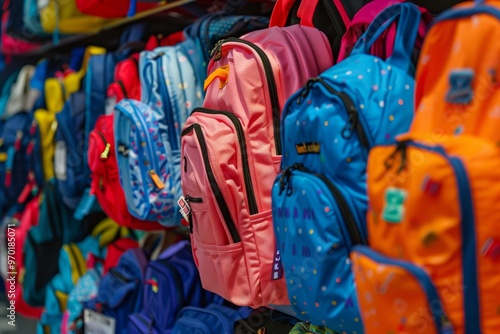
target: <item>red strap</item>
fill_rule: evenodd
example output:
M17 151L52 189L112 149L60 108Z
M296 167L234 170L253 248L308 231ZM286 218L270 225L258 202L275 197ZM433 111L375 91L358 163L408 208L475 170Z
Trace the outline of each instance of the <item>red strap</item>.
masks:
M346 27L349 27L351 20L345 9L343 4L341 0L333 0L334 3Z
M318 5L319 0L313 0L309 1L302 1L298 10L298 15L300 18L300 24L303 25L313 27L313 20L314 14ZM351 20L344 7L341 0L333 0L333 2L342 19L343 22L346 27L349 27Z
M279 27L283 27L285 26L287 21L288 15L295 1L296 0L277 0L272 13L271 15L269 27L277 26Z
M298 10L298 15L300 18L300 24L306 26L313 27L313 21L314 13L318 4L318 0L313 0L309 1L302 1Z

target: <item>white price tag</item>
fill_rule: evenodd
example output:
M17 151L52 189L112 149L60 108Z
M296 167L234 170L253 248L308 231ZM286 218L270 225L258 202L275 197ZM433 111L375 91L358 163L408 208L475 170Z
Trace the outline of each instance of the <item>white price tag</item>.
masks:
M55 147L54 162L54 166L55 174L57 179L62 181L66 181L67 176L66 174L67 154L67 150L65 142L61 141L57 141Z
M86 334L114 334L115 332L116 321L115 319L98 313L91 310L85 309L84 312L84 326Z

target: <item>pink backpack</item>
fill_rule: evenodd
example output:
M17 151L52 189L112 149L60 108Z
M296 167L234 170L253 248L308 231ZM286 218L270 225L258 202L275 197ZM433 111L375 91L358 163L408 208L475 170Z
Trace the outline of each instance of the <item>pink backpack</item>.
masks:
M374 0L362 7L353 18L349 26L347 31L342 38L341 47L337 63L349 56L355 44L367 28L384 9L392 5L406 1L398 0ZM397 22L394 22L389 29L384 32L371 47L370 54L377 56L385 60L391 55L394 45L394 40L396 33L396 28ZM424 37L433 19L431 14L424 7L419 7L422 14L415 46L417 50L421 49ZM380 21L381 26L385 21Z
M281 157L280 126L281 111L288 97L306 83L309 78L316 76L333 65L333 58L328 40L324 34L315 28L295 25L283 28L274 27L253 32L238 38L227 38L216 45L208 69L209 75L205 82L206 96L202 108L196 108L188 118L182 132L181 149L181 178L184 200L180 200L181 207L190 226L194 258L198 268L204 288L218 294L237 305L255 307L272 304L289 305L286 287L281 269L279 254L276 249L271 209L271 188L280 168Z

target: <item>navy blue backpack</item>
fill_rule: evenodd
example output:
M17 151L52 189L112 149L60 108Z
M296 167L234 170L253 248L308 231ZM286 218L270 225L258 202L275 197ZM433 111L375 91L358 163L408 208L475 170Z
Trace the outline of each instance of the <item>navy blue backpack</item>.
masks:
M247 307L242 307L237 309L222 305L215 304L211 304L204 308L189 306L183 308L179 313L172 330L171 334L208 334L233 333L234 324L239 320L248 317L250 314L252 309Z
M282 173L276 178L272 192L274 227L287 282L288 294L298 318L316 325L325 325L333 330L363 332L349 256L350 250L355 244L367 244L366 212L368 203L366 188L366 167L369 150L376 145L385 145L394 142L396 136L407 131L413 116L413 80L411 58L420 19L420 11L414 4L406 3L392 6L381 13L387 20L375 19L353 50L351 56L324 72L319 77L310 79L303 88L290 97L284 108L281 125L281 137L283 145ZM392 22L399 19L393 54L386 62L367 53L370 47Z
M143 304L140 312L129 317L129 322L130 333L141 333L151 329L158 333L165 333L173 328L178 313L183 307L188 306L204 307L211 303L222 304L223 298L203 289L197 268L194 261L190 244L186 241L181 241L166 249L157 259L149 263L146 269L143 290Z
M184 29L184 33L187 37L196 41L201 51L201 57L205 71L209 60L211 59L211 52L218 41L230 37L239 37L252 31L268 28L269 24L269 18L265 17L257 16L231 15L227 13L212 13L202 17L195 22Z
M41 161L41 157L39 133L38 127L31 113L24 111L15 114L6 119L0 118L0 216L8 213L11 208L18 204L25 204L32 196L36 194L43 181L43 173Z
M127 333L128 315L139 312L143 304L143 285L145 281L145 272L149 260L149 256L146 251L140 248L127 250L120 258L117 265L108 272L100 281L98 294L96 298L86 303L84 307L90 309L116 319L116 333Z

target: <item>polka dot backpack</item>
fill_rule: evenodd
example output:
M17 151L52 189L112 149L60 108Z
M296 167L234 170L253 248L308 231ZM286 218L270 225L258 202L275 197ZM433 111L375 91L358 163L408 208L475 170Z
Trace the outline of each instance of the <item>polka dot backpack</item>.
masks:
M414 80L411 74L411 56L421 17L418 7L410 3L402 3L386 8L373 22L355 46L350 56L315 78L310 79L304 87L289 98L284 109L281 124L281 140L283 144L282 173L276 178L272 192L274 228L283 266L290 300L298 318L314 325L325 325L333 330L348 333L364 333L349 256L353 245L367 243L366 212L368 206L366 176L367 159L370 149L376 145L385 145L394 142L396 136L407 131L413 117L413 96ZM370 47L396 19L398 23L392 55L385 61L368 53Z

